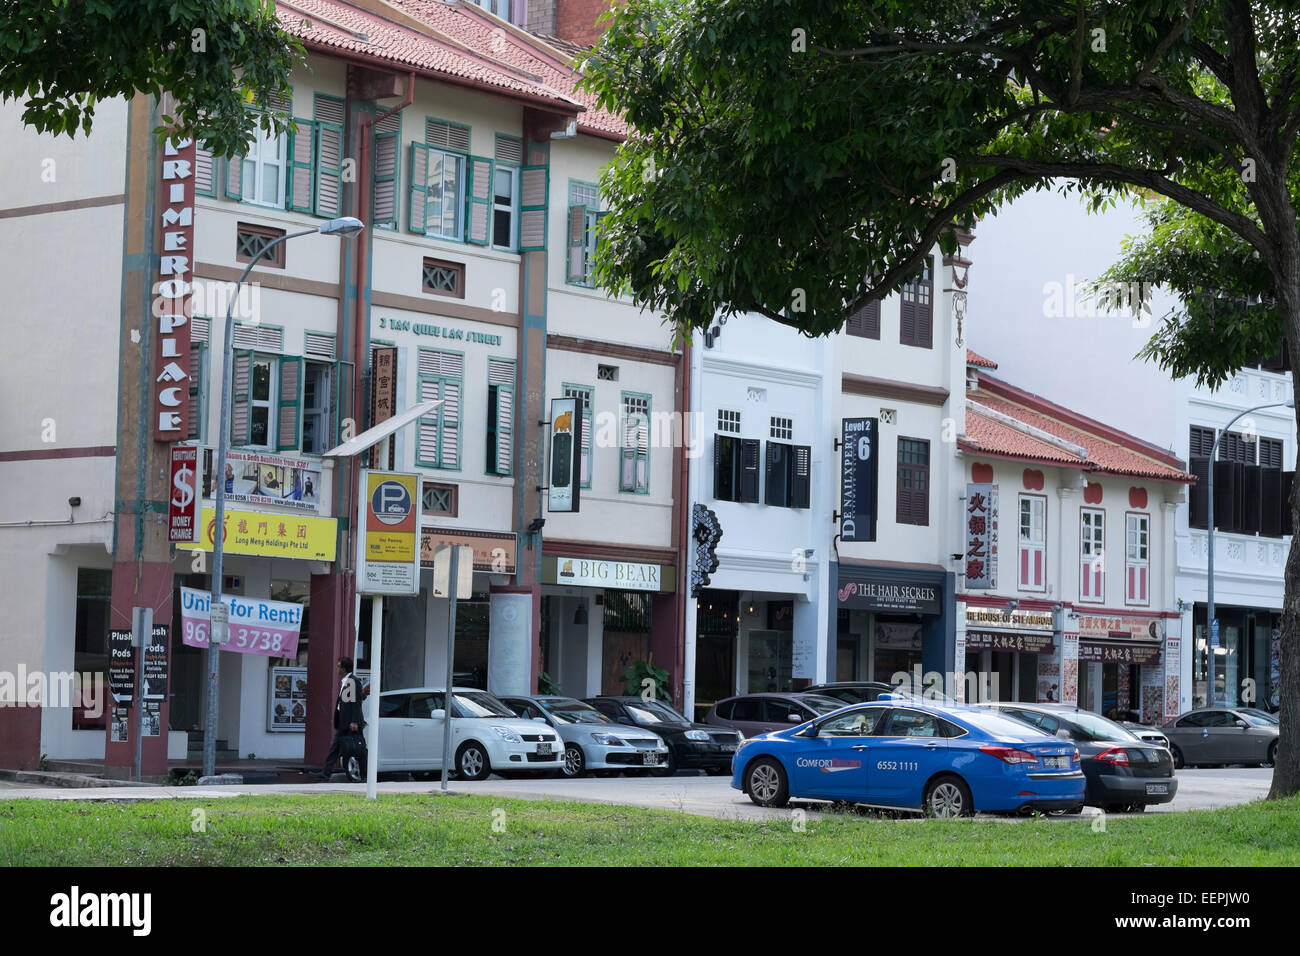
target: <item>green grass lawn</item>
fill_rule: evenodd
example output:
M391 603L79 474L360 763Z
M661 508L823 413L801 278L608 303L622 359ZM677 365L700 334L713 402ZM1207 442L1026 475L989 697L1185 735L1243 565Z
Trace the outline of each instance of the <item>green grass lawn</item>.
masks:
M128 802L0 800L0 866L43 865L541 865L1037 865L1041 866L1300 865L1300 798L1215 810L1106 819L1105 832L1096 831L1092 819L960 820L882 819L848 812L807 818L800 833L792 815L765 821L731 821L621 806L462 795L385 795L375 804L359 796L335 794Z

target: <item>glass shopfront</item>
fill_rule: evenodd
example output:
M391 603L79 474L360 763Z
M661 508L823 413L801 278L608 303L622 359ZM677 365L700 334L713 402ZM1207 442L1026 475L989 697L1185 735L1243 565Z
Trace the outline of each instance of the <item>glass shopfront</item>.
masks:
M1207 699L1208 655L1214 653L1214 700L1228 706L1251 706L1276 711L1279 695L1279 656L1281 613L1275 610L1216 605L1216 616L1220 622L1218 647L1212 650L1205 604L1196 604L1193 610L1192 706L1204 706Z

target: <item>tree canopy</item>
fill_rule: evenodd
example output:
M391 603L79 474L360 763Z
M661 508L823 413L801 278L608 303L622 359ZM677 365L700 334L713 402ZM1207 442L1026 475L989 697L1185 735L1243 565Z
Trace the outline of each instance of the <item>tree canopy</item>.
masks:
M270 108L272 94L288 86L290 72L301 60L302 46L281 28L272 0L0 0L0 98L24 100L23 122L42 132L72 135L91 132L97 102L144 91L157 97L168 91L177 103L174 114L161 117L160 129L179 129L205 142L222 156L243 153L257 124L279 129L285 123Z

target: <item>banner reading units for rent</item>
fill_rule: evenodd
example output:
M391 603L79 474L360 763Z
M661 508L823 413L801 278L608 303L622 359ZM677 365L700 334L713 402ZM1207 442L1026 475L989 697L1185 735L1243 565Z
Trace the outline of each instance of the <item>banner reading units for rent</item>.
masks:
M229 608L229 642L221 646L222 650L276 657L296 657L303 610L302 605L256 598L222 595L221 602ZM211 596L209 592L182 587L182 642L188 646L208 647Z

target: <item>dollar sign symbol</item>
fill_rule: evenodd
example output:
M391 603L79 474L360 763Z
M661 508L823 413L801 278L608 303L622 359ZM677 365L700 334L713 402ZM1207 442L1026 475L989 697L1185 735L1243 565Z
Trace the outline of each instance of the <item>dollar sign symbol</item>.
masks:
M172 504L179 508L185 508L190 504L194 496L193 484L191 478L194 473L187 465L182 465L173 477L173 483L180 497L173 497Z

